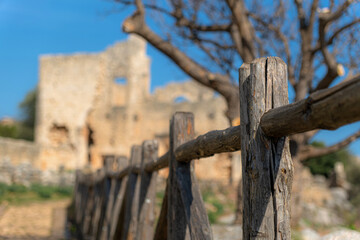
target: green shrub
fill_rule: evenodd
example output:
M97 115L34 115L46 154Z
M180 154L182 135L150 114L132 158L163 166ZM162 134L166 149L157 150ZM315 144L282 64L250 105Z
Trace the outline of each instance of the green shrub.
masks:
M0 183L0 197L4 196L6 194L8 187L5 183Z
M327 178L329 177L334 168L335 164L335 163L340 161L344 163L348 161L351 157L351 155L347 149L342 149L342 150L326 155L318 157L312 158L310 158L304 161L304 165L308 167L313 175L323 175ZM316 141L311 144L315 147L322 148L326 145L322 142L316 142Z
M32 184L31 190L36 193L37 193L39 197L44 198L51 198L53 193L56 191L56 188L52 186L46 186L38 184L34 184L33 186Z
M17 126L13 125L0 125L0 136L2 137L13 138L17 138L18 136L18 130Z
M7 187L7 189L9 192L16 193L25 193L29 190L28 189L26 186L22 185L14 184L15 185L11 185Z
M63 196L71 196L73 192L73 188L71 187L59 186L58 188L57 186L56 193L57 193Z

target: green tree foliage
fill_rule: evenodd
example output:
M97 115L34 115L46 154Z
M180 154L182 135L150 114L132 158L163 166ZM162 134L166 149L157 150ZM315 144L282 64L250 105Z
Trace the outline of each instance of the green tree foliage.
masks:
M21 115L22 120L20 125L19 126L19 134L18 138L24 139L27 140L34 140L35 117L36 111L36 105L37 89L34 89L27 93L24 100L19 104L19 107L21 111L22 117Z
M36 104L37 91L38 90L34 89L27 93L28 94L24 97L26 98L19 104L19 107L22 113L22 125L30 128L34 128L35 124Z
M36 103L37 91L38 90L34 89L28 92L23 101L19 104L19 108L21 112L21 120L13 125L0 125L0 136L5 137L21 139L32 141L34 140L35 117L36 109Z
M17 138L18 134L18 129L16 125L10 125L12 126L6 125L0 125L0 136L2 137L13 138Z
M345 165L351 158L351 154L346 148L327 155L319 156L321 157L310 158L304 161L304 165L308 167L309 167L310 170L312 174L316 174L323 175L328 178L334 168L336 162L343 162ZM321 148L326 147L324 143L315 141L312 144L312 146Z

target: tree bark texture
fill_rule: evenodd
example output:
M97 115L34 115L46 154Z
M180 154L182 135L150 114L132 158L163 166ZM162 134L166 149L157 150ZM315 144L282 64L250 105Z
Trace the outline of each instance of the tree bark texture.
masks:
M258 59L248 64L244 64L240 69L240 84L241 138L243 178L243 239L291 239L290 222L290 199L291 187L293 176L293 166L289 149L289 142L287 137L272 138L265 135L259 125L262 115L268 110L288 104L287 75L287 65L279 58L274 58L271 57Z

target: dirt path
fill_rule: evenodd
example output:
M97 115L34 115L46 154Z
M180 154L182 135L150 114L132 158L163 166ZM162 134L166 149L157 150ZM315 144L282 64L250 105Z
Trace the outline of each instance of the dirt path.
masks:
M61 233L65 223L65 208L69 205L69 200L63 200L61 201L53 201L17 206L8 206L5 211L0 217L0 239L23 240L31 239L44 240L49 240L62 239Z

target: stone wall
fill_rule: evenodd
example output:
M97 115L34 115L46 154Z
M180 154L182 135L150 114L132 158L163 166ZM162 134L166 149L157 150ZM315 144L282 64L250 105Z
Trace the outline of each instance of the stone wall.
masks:
M40 149L39 145L29 141L13 139L0 137L0 161L10 161L14 165L18 165L25 162L30 163L35 165L36 164L40 154Z
M17 165L12 164L10 158L5 158L0 161L0 183L4 183L8 185L17 184L27 186L34 184L48 185L61 186L73 186L75 179L75 171L65 171L62 167L57 170L41 170L33 166L33 164L29 162L23 162Z
M58 169L47 169L42 165L40 160L43 156L44 152L39 145L29 141L4 138L0 137L0 183L13 184L20 184L28 186L33 183L49 184L56 185L71 185L74 181L74 176L73 172L67 172L62 166ZM57 157L61 159L61 155ZM60 167L62 165L58 163Z

